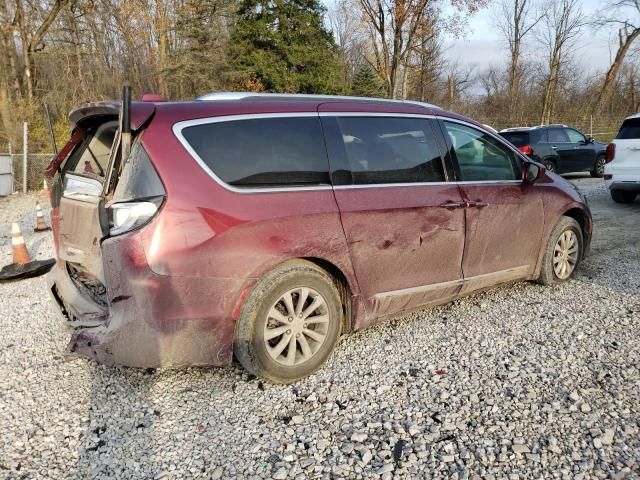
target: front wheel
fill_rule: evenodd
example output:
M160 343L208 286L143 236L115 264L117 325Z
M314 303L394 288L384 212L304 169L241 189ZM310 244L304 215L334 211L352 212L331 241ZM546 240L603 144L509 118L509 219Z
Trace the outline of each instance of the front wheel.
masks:
M549 285L561 283L568 281L574 272L582 257L583 248L583 234L580 226L575 219L568 217L562 217L553 230L547 243L540 275L539 282L545 285Z
M606 163L606 161L605 156L602 155L597 157L593 170L590 171L590 175L595 178L602 178L604 175L604 167Z
M341 332L343 311L340 294L335 281L328 273L310 262L300 260L285 263L269 273L257 283L245 300L238 321L234 343L234 352L238 361L251 373L276 383L290 383L309 375L321 367L334 349Z

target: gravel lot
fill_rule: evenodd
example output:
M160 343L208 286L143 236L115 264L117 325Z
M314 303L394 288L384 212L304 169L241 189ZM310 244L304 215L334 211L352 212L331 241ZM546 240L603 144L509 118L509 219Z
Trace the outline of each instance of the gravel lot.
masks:
M274 386L250 377L239 368L149 371L101 366L81 359L65 359L62 354L68 337L49 306L44 277L0 286L0 478L330 478L640 478L640 201L628 206L614 205L601 181L573 177L589 197L596 223L592 253L573 281L556 289L523 282L395 320L343 338L328 365L315 375L292 386ZM19 218L30 250L42 259L52 255L51 233L34 234L34 197L0 198L0 258L3 264L10 262L10 220Z

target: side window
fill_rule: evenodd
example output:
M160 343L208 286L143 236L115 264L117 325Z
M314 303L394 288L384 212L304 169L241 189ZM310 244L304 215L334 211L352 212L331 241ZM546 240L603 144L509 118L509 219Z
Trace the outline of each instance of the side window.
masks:
M565 130L561 128L551 128L548 132L548 139L549 143L570 143L569 138L565 132Z
M209 123L187 127L182 130L182 135L207 167L225 182L231 185L243 187L276 186L305 186L323 184L329 184L328 161L319 119L315 117L301 117L299 118L262 118Z
M73 173L88 174L104 177L107 169L112 145L118 128L118 121L109 121L99 126L89 141L87 146L82 152L73 169Z
M418 118L390 117L337 117L338 124L348 164L354 184L408 183L425 182L437 182L445 180L443 165L437 141L432 126L431 120Z
M452 145L458 165L462 181L484 181L517 180L519 176L518 160L516 156L510 149L488 134L474 128L456 123L444 121L444 124Z
M565 131L571 143L583 143L586 141L584 135L583 135L577 131L572 129L565 129Z

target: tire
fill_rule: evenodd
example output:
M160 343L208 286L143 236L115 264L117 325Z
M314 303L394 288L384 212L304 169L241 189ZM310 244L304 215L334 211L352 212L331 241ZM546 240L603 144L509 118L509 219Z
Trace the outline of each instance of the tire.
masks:
M547 159L546 158L543 162L543 164L548 171L555 173L557 170L555 162L551 160Z
M596 162L594 166L594 169L590 171L590 173L591 177L598 178L602 178L604 175L604 168L606 161L606 160L605 156L601 155L596 158Z
M637 194L634 192L615 190L611 189L610 192L612 198L616 203L620 203L627 204L632 203L635 199Z
M540 275L538 282L544 285L552 285L566 282L570 279L578 266L582 258L584 247L583 235L581 227L575 219L563 216L553 229L550 235L545 248ZM560 257L565 253L572 252L565 263ZM561 266L563 263L570 267L570 271L566 272L562 272ZM569 239L575 239L575 252L570 244ZM560 245L564 235L566 249ZM559 252L555 251L557 247L565 251Z
M237 359L250 373L275 383L291 383L313 373L323 365L334 349L340 336L344 314L340 294L334 278L313 263L301 260L285 262L258 281L245 300L238 319L234 341L234 353ZM316 304L320 305L307 313L307 319L299 316ZM268 335L276 335L270 339L264 339ZM302 307L297 306L302 298ZM323 341L317 340L323 336Z

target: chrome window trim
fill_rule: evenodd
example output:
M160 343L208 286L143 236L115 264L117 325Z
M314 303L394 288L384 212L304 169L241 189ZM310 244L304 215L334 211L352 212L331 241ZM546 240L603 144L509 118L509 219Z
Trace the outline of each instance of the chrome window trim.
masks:
M272 118L280 118L341 117L389 117L434 119L453 122L478 129L477 125L456 119L436 115L377 112L277 112L273 113L262 113L231 115L201 118L176 122L172 127L172 131L180 143L190 155L213 180L225 189L234 193L246 194L265 193L318 191L375 188L392 188L476 184L523 184L521 180L452 181L368 184L356 185L322 185L291 187L236 187L227 183L219 177L215 173L194 150L183 135L182 130L189 127L207 124L246 120ZM519 153L507 145L496 135L486 130L486 132L519 155Z
M402 183L369 184L353 185L339 185L332 188L336 190L361 189L366 188L392 188L415 187L457 185L474 184L478 185L483 184L491 184L489 185L498 184L522 184L522 180L494 180L490 181L464 181L424 182Z

